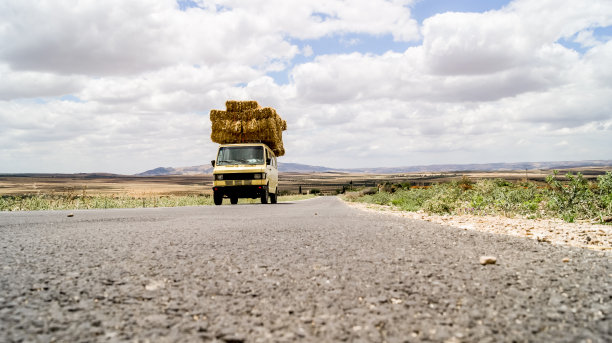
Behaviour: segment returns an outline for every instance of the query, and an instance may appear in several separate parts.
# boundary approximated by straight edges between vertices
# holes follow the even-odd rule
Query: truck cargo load
[[[256,101],[240,101],[228,100],[226,103],[226,110],[210,110],[210,117],[212,127],[211,140],[216,143],[221,144],[254,143],[261,143],[265,144],[273,151],[276,156],[283,156],[285,152],[282,139],[282,131],[287,129],[286,121],[279,116],[274,108],[268,107],[261,108]]]

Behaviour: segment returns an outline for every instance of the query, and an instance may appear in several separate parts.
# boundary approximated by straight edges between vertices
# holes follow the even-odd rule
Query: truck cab
[[[232,205],[236,204],[239,198],[260,198],[262,204],[277,203],[278,179],[277,159],[273,151],[264,143],[241,143],[239,144],[223,144],[219,146],[216,159],[211,162],[214,168],[213,195],[215,205],[221,205],[224,198],[229,198]]]

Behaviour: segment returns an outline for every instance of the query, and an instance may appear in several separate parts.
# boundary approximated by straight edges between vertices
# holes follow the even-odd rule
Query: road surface
[[[0,212],[0,341],[129,342],[182,342],[205,341],[232,342],[350,341],[355,342],[503,342],[508,341],[611,342],[612,261],[609,254],[547,244],[519,238],[468,231],[352,209],[333,196],[290,203],[171,208],[72,211]],[[485,254],[497,257],[496,264],[480,265],[479,258]]]

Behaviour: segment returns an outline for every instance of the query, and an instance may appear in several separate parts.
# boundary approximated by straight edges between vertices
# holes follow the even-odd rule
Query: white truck
[[[213,197],[215,205],[221,205],[224,198],[229,198],[231,204],[237,204],[239,198],[260,198],[262,204],[277,203],[278,183],[278,176],[277,159],[274,153],[265,143],[239,143],[237,144],[223,144],[219,146],[216,159],[211,161],[214,168],[213,173],[214,178],[213,185]]]

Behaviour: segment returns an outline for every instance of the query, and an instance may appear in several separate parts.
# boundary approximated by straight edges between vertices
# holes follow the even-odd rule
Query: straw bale
[[[253,119],[264,119],[278,117],[278,115],[273,108],[259,108],[255,109],[249,109],[239,112],[229,111],[215,110],[211,110],[210,117],[210,121],[219,120],[238,120],[247,121]]]
[[[263,119],[279,117],[275,109],[274,108],[266,107],[258,110],[257,109],[258,114],[257,115],[258,119]]]
[[[240,112],[259,108],[258,102],[254,101],[243,101],[229,100],[227,101],[226,102],[226,110],[229,112]]]
[[[211,110],[211,121],[216,120],[230,120],[234,121],[241,120],[248,120],[249,118],[248,114],[244,112],[234,112],[222,111],[218,111],[214,113],[215,118],[213,120],[213,114]]]
[[[216,120],[226,119],[227,112],[222,110],[216,110],[214,109],[210,111],[210,118],[211,122],[214,122]]]
[[[243,132],[242,121],[222,120],[217,120],[212,122],[212,131],[228,132],[236,134],[239,134]]]
[[[252,143],[259,142],[268,145],[278,157],[285,154],[282,138],[282,131],[287,129],[287,124],[277,113],[275,109],[269,107],[263,108],[259,107],[255,101],[240,102],[238,101],[226,101],[227,111],[215,110],[211,110],[210,116],[212,127],[211,140],[219,144],[240,143]],[[241,111],[235,111],[241,108],[245,109]]]
[[[254,118],[245,122],[246,125],[243,126],[244,132],[246,134],[255,134],[259,133],[260,129],[259,121]]]

